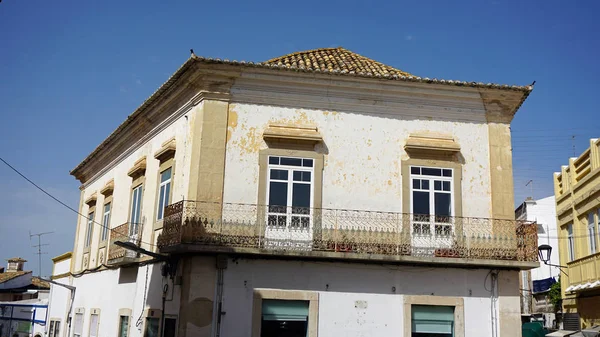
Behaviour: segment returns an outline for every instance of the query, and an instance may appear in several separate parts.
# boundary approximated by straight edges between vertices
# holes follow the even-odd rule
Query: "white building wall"
[[[327,111],[312,109],[297,109],[253,104],[238,103],[229,105],[230,110],[225,174],[224,201],[235,203],[256,203],[258,194],[259,164],[259,150],[268,148],[261,135],[270,123],[315,125],[325,141],[315,148],[325,155],[323,178],[323,208],[332,208],[410,212],[402,209],[401,160],[409,158],[403,148],[410,133],[429,132],[451,135],[461,147],[461,152],[464,156],[462,187],[463,217],[490,217],[491,201],[490,173],[488,145],[488,128],[484,121],[467,121],[463,122],[412,118],[403,116],[401,111],[396,111],[396,115],[369,115],[345,111]]]
[[[527,207],[527,213],[526,220],[531,221],[535,221],[544,228],[544,233],[538,233],[538,245],[547,244],[553,248],[549,264],[559,265],[559,252],[558,235],[556,217],[556,210],[555,197],[553,196],[548,197],[536,200],[532,203],[528,202]],[[545,265],[542,263],[539,268],[531,269],[531,280],[539,280],[551,277],[556,277],[560,276],[560,272],[559,268]]]
[[[234,259],[230,259],[224,274],[223,309],[226,315],[222,315],[221,336],[226,337],[247,336],[252,327],[253,290],[260,288],[315,291],[319,293],[319,336],[402,336],[404,323],[403,312],[404,295],[427,295],[460,297],[464,298],[465,322],[465,337],[492,336],[490,278],[486,278],[489,270],[476,270],[421,267],[368,265],[343,263]],[[516,301],[501,303],[499,310],[506,312],[510,310],[519,312],[518,292],[514,290]],[[518,282],[518,272],[500,271],[502,278],[509,283]],[[367,309],[355,308],[355,301],[366,301]]]
[[[116,163],[107,171],[86,184],[83,193],[83,200],[86,200],[95,193],[97,193],[96,209],[94,218],[97,223],[94,228],[90,254],[89,269],[98,266],[98,250],[100,239],[102,218],[104,197],[100,192],[105,185],[114,178],[114,187],[110,223],[111,229],[129,221],[130,201],[132,178],[127,175],[128,171],[133,167],[136,161],[145,156],[146,160],[146,166],[142,205],[142,221],[143,225],[142,248],[151,250],[159,233],[153,233],[153,227],[156,217],[159,171],[160,162],[154,156],[164,142],[176,138],[175,169],[173,175],[171,203],[184,199],[189,185],[189,178],[191,150],[189,138],[189,118],[182,116],[171,124],[164,127],[145,143],[138,147],[134,147],[129,155]],[[83,255],[85,232],[88,220],[80,216],[79,223],[79,231],[74,250],[75,256],[75,271],[81,270]],[[88,214],[90,208],[84,204],[81,211],[84,214]]]

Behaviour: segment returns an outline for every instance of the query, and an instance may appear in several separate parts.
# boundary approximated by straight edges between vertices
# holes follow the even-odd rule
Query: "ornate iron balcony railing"
[[[158,238],[158,245],[160,249],[186,244],[236,248],[251,248],[271,250],[319,251],[364,254],[452,257],[460,258],[526,261],[537,261],[537,228],[535,223],[520,221],[483,218],[445,217],[389,212],[271,206],[251,204],[215,203],[196,201],[182,201],[166,207],[162,234]]]
[[[137,253],[130,251],[123,247],[117,246],[115,243],[116,241],[131,242],[139,246],[141,241],[142,225],[140,224],[135,224],[127,222],[114,228],[110,231],[110,242],[108,254],[108,263],[114,262],[115,260],[127,257],[133,258],[137,257]]]

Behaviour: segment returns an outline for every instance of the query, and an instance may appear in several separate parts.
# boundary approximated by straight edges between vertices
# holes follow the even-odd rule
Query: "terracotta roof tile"
[[[32,277],[32,284],[37,287],[40,288],[44,289],[48,289],[50,288],[50,284],[47,282],[42,280],[37,277]]]
[[[20,271],[16,272],[10,272],[0,273],[0,283],[3,283],[15,278],[19,276],[21,276],[32,272],[30,271]]]
[[[326,48],[297,52],[271,59],[262,63],[266,65],[276,65],[280,67],[304,69],[310,71],[331,72],[345,74],[352,74],[378,76],[386,77],[395,75],[408,77],[413,75],[398,69],[389,66],[353,52],[341,47],[336,48]]]

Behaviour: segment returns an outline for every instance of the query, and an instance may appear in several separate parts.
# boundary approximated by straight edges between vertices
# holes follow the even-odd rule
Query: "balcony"
[[[139,246],[141,241],[141,224],[125,223],[114,228],[110,232],[110,244],[109,246],[107,263],[111,265],[121,265],[129,263],[136,262],[138,257],[137,253],[115,244],[116,241],[131,242]]]
[[[537,229],[535,223],[511,220],[457,217],[442,217],[389,212],[268,206],[252,204],[215,203],[195,201],[182,201],[166,207],[163,230],[158,239],[158,246],[163,253],[179,253],[192,252],[250,254],[351,260],[390,261],[411,263],[466,264],[529,269],[537,266]]]
[[[596,253],[567,263],[569,279],[569,285],[565,290],[565,292],[576,292],[600,288],[600,253]]]

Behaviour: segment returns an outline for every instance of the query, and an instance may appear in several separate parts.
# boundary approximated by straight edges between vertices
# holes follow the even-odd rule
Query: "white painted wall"
[[[224,274],[223,311],[227,312],[223,317],[221,336],[226,337],[247,336],[251,328],[253,289],[260,288],[318,291],[319,295],[319,322],[318,327],[320,336],[402,336],[403,323],[403,295],[426,295],[463,297],[465,308],[465,337],[491,336],[491,308],[490,289],[490,278],[485,286],[487,270],[448,269],[442,268],[370,265],[343,263],[230,259]],[[518,272],[501,272],[502,277],[518,282]],[[356,310],[354,300],[367,301],[367,310]],[[503,312],[512,309],[507,306],[515,303],[505,302],[502,308]],[[518,292],[515,287],[516,302],[516,311],[519,311]]]
[[[114,186],[110,225],[113,228],[129,221],[130,203],[130,197],[133,179],[126,174],[140,158],[146,156],[146,166],[142,205],[142,219],[143,225],[142,248],[152,250],[157,237],[159,232],[152,234],[156,215],[157,199],[159,180],[159,167],[160,163],[154,156],[164,142],[174,137],[176,141],[175,168],[173,175],[172,190],[173,190],[171,203],[184,199],[187,192],[189,177],[191,148],[189,138],[189,118],[182,116],[170,125],[166,126],[147,142],[136,149],[127,157],[123,159],[102,175],[87,183],[83,192],[83,201],[87,200],[92,194],[97,193],[96,209],[94,218],[97,223],[102,223],[102,216],[104,201],[104,197],[100,192],[107,182],[114,178]],[[76,272],[82,269],[84,241],[87,223],[87,219],[80,217],[78,223],[80,229],[76,240],[74,252],[75,263],[74,268]],[[89,269],[98,266],[98,248],[100,240],[101,226],[95,224],[90,252]],[[88,214],[90,208],[83,203],[81,214]]]
[[[270,123],[295,123],[316,126],[323,137],[325,143],[316,146],[319,151],[326,153],[323,177],[323,207],[332,208],[410,212],[402,209],[401,160],[409,158],[403,148],[409,134],[428,131],[451,135],[460,146],[464,158],[462,188],[463,217],[490,217],[491,197],[488,139],[488,128],[484,121],[450,121],[412,118],[402,115],[402,111],[395,111],[396,115],[381,115],[356,113],[349,111],[327,111],[312,109],[299,109],[242,103],[230,104],[230,120],[226,159],[224,202],[256,204],[258,192],[259,161],[258,150],[268,148],[261,135]]]
[[[524,201],[527,205],[526,211],[525,220],[530,221],[534,221],[543,226],[544,233],[538,232],[538,245],[547,244],[553,247],[550,262],[551,264],[560,265],[559,260],[559,252],[558,235],[556,217],[556,205],[554,195],[548,197],[531,201]],[[560,276],[560,272],[559,268],[545,265],[541,263],[539,268],[531,269],[531,280],[539,280],[551,277],[556,277]]]

